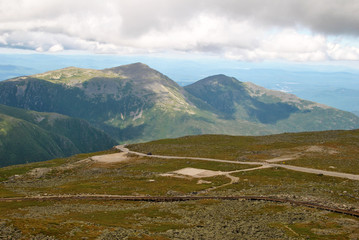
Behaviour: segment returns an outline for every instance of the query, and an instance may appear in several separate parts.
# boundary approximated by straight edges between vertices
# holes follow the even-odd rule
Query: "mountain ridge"
[[[55,112],[66,115],[87,120],[94,126],[103,130],[120,142],[132,142],[207,133],[243,135],[259,135],[286,132],[359,128],[359,118],[353,114],[301,99],[293,95],[273,90],[269,90],[248,82],[241,82],[234,78],[219,74],[205,78],[185,87],[181,87],[170,78],[142,63],[136,63],[100,70],[75,68],[71,67],[39,74],[11,79],[0,83],[0,103],[11,106],[34,110],[41,112]]]

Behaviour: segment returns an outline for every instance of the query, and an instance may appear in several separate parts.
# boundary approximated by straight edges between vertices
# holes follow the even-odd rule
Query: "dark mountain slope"
[[[90,124],[105,131],[120,142],[131,142],[146,141],[156,139],[208,133],[246,135],[260,135],[284,132],[359,128],[359,118],[352,114],[312,102],[300,99],[293,95],[275,91],[268,90],[250,83],[244,83],[232,78],[222,75],[218,75],[206,78],[183,88],[163,74],[141,63],[137,63],[123,66],[101,70],[84,69],[71,67],[26,77],[22,77],[0,82],[0,103],[11,106],[34,110],[41,112],[54,112],[87,120]]]
[[[7,105],[44,112],[54,112],[88,120],[92,124],[103,129],[120,141],[139,138],[147,138],[148,133],[144,136],[143,129],[149,124],[151,129],[154,125],[148,122],[144,123],[144,116],[148,115],[147,119],[151,119],[165,111],[188,112],[191,107],[184,96],[185,92],[180,86],[167,77],[143,64],[138,63],[100,71],[75,68],[73,67],[27,77],[18,78],[6,81],[0,83],[0,102]],[[170,136],[164,133],[163,137]]]
[[[29,162],[40,161],[46,160],[58,157],[65,157],[77,153],[98,151],[110,148],[117,143],[108,136],[108,135],[90,126],[86,121],[72,118],[54,113],[42,113],[31,111],[0,105],[0,166],[4,166]]]
[[[224,75],[216,75],[204,79],[185,87],[186,90],[193,95],[209,104],[223,116],[229,119],[234,119],[237,112],[242,111],[241,115],[246,119],[252,121],[258,121],[264,124],[270,124],[275,123],[280,120],[288,118],[293,113],[300,110],[296,107],[284,102],[272,103],[268,103],[260,101],[253,97],[249,94],[245,85],[234,78],[231,78]]]

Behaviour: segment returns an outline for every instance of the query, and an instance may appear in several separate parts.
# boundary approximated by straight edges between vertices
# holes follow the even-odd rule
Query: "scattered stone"
[[[209,181],[208,181],[200,179],[201,180],[198,180],[197,184],[209,184],[213,182]]]
[[[11,225],[9,225],[5,222],[0,222],[0,239],[8,240],[6,239],[12,240],[21,239],[22,235],[20,230],[17,229]]]

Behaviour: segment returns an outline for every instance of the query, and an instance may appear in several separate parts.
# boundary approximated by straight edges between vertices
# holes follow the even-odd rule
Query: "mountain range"
[[[71,67],[29,76],[19,77],[0,82],[0,104],[40,112],[52,112],[88,121],[92,127],[103,130],[118,142],[136,142],[156,139],[208,133],[240,135],[262,135],[289,132],[311,131],[339,129],[352,129],[359,128],[359,118],[353,114],[320,104],[298,98],[294,95],[278,91],[269,90],[249,82],[241,82],[234,78],[223,75],[216,75],[205,78],[190,85],[182,87],[166,76],[142,63],[126,65],[102,70],[86,69]]]

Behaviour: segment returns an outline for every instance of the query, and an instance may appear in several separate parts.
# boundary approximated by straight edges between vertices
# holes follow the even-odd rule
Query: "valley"
[[[113,146],[117,142],[108,135],[102,131],[93,127],[89,123],[84,120],[78,119],[55,113],[48,113],[32,111],[6,106],[0,104],[0,167],[10,165],[33,162],[43,161],[58,157],[66,157],[78,153],[104,150]]]

